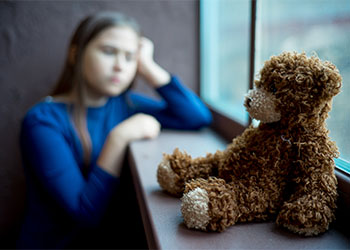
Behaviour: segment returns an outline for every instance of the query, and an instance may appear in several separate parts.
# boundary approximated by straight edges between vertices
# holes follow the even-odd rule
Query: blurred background
[[[0,1],[0,139],[0,165],[0,248],[9,242],[15,230],[24,207],[25,182],[21,164],[18,140],[21,119],[28,109],[51,91],[61,71],[66,55],[66,51],[71,35],[81,19],[90,14],[103,10],[113,10],[122,12],[135,18],[140,24],[144,35],[152,40],[155,45],[155,60],[167,70],[179,76],[187,86],[197,91],[199,70],[198,61],[199,52],[198,47],[198,1],[193,0],[179,1],[139,0],[85,1],[39,1]],[[138,79],[135,88],[152,96],[154,93]]]

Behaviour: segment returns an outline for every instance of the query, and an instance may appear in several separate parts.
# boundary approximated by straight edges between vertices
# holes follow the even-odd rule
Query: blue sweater
[[[156,90],[163,99],[158,101],[129,91],[118,96],[109,98],[105,105],[98,107],[88,107],[87,112],[87,123],[92,143],[91,164],[87,175],[83,176],[82,171],[83,161],[81,144],[70,120],[69,109],[69,104],[54,102],[51,98],[47,98],[30,109],[22,123],[20,142],[24,167],[27,183],[27,210],[19,239],[17,243],[18,247],[29,248],[61,248],[66,246],[82,228],[97,226],[105,212],[109,202],[116,194],[120,180],[112,176],[99,167],[96,162],[107,136],[113,127],[134,114],[142,112],[154,116],[161,124],[163,128],[186,129],[196,129],[208,125],[211,121],[211,115],[209,111],[196,95],[181,84],[177,78],[172,76],[170,83]]]

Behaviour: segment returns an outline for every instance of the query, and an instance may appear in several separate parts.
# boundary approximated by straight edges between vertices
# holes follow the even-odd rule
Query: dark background
[[[25,181],[22,168],[18,140],[21,119],[28,109],[51,91],[62,69],[70,36],[81,19],[87,15],[102,10],[116,10],[132,16],[140,23],[145,36],[153,40],[155,47],[155,60],[167,70],[179,76],[185,84],[197,92],[199,77],[198,18],[199,0],[116,0],[114,1],[0,1],[0,8],[0,150],[0,243],[0,247],[4,246],[4,240],[10,240],[16,229],[24,209],[25,189]],[[152,95],[151,89],[143,84],[142,79],[137,79],[136,89]]]

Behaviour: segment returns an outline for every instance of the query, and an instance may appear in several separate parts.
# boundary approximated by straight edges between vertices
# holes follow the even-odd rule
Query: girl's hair
[[[81,91],[85,80],[82,73],[82,60],[86,46],[93,39],[102,31],[110,27],[117,26],[128,27],[135,31],[140,37],[141,35],[140,28],[137,22],[132,18],[121,13],[115,12],[99,12],[99,13],[86,17],[79,25],[73,35],[69,45],[68,54],[62,73],[51,95],[59,95],[69,93],[76,87],[76,100],[71,107],[70,112],[73,123],[81,142],[83,151],[83,161],[85,174],[90,162],[92,147],[91,139],[87,127],[85,101]]]

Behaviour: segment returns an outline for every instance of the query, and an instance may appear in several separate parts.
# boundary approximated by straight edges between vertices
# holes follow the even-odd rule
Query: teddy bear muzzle
[[[245,97],[244,105],[251,117],[264,123],[270,123],[279,121],[281,118],[281,114],[276,109],[275,103],[276,99],[274,95],[260,88],[256,88],[249,91]]]

